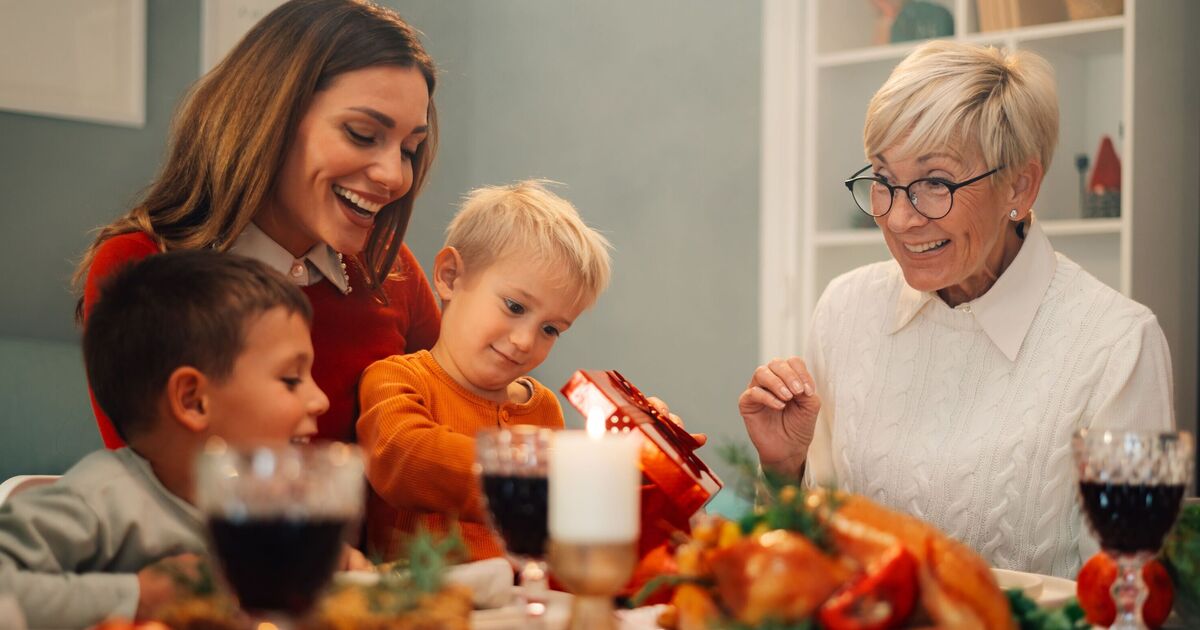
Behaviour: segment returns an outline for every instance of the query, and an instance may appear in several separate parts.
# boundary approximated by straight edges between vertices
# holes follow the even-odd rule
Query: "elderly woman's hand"
[[[748,385],[739,398],[738,405],[749,435],[758,453],[763,467],[793,478],[798,478],[813,438],[817,416],[821,405],[813,380],[802,358],[793,357],[786,359],[776,359],[756,369]]]

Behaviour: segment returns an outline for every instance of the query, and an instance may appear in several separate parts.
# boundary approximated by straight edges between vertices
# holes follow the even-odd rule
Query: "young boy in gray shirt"
[[[312,380],[311,308],[301,291],[275,272],[250,259],[206,250],[158,254],[116,272],[106,285],[87,322],[82,342],[86,371],[97,402],[130,446],[87,455],[54,484],[23,491],[0,506],[0,593],[14,593],[30,627],[86,627],[110,617],[145,619],[178,594],[171,573],[195,573],[205,547],[204,522],[192,502],[193,457],[211,435],[232,442],[283,442],[312,435],[329,401]]]

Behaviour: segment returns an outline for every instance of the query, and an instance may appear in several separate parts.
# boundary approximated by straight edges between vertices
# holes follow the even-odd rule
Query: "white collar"
[[[1033,222],[1017,256],[986,293],[972,301],[961,304],[954,308],[972,315],[989,338],[1010,361],[1014,361],[1056,271],[1057,257],[1051,244],[1038,223]],[[928,303],[938,298],[935,292],[920,292],[904,283],[900,289],[893,321],[888,333],[894,333],[905,327]]]
[[[351,289],[349,285],[341,255],[326,244],[320,242],[298,259],[264,232],[256,224],[250,222],[230,247],[229,252],[256,259],[289,278],[292,282],[300,286],[306,286],[318,283],[323,278],[328,279],[342,294],[348,294]]]

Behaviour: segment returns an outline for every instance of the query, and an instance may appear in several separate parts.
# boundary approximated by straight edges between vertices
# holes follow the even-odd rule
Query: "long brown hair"
[[[74,283],[81,286],[98,248],[110,237],[139,230],[148,234],[163,251],[202,248],[227,249],[269,198],[295,133],[316,92],[328,86],[337,75],[371,66],[388,65],[419,69],[429,88],[428,135],[418,148],[413,163],[413,184],[405,196],[381,209],[358,261],[373,292],[383,300],[383,284],[394,267],[414,206],[436,152],[438,138],[436,110],[433,99],[436,77],[435,65],[419,41],[417,32],[394,12],[362,0],[290,0],[263,17],[217,66],[195,84],[172,121],[167,160],[140,203],[123,217],[102,228],[75,271]],[[82,315],[82,298],[77,306],[77,319]]]

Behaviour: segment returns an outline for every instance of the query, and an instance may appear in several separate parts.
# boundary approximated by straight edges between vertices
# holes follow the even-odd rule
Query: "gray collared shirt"
[[[183,553],[205,553],[204,526],[199,511],[167,490],[155,476],[148,462],[127,447],[114,451],[99,451],[87,455],[54,484],[33,488],[12,497],[0,508],[0,592],[15,594],[31,628],[84,628],[110,617],[134,618],[139,597],[137,572],[158,560]]]

